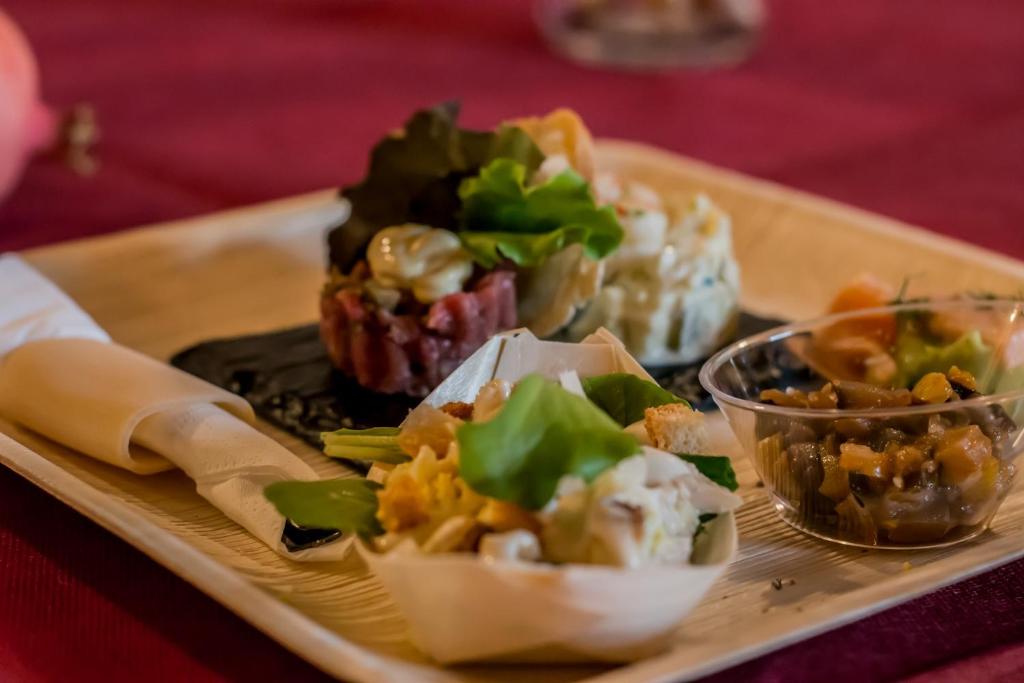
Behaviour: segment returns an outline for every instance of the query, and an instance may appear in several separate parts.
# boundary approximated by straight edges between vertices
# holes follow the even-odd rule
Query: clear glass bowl
[[[765,19],[764,0],[680,0],[672,2],[644,0],[534,0],[535,20],[543,36],[556,51],[571,59],[587,64],[632,69],[661,69],[684,66],[702,68],[735,65],[745,60],[756,47]]]
[[[700,371],[700,382],[713,396],[766,486],[776,510],[787,523],[813,536],[849,545],[877,548],[924,548],[946,546],[972,538],[984,531],[1013,484],[1017,459],[1024,447],[1024,302],[1010,300],[959,299],[854,311],[773,329],[732,344],[711,358]],[[906,392],[893,393],[891,386],[911,387],[927,371],[947,372],[945,365],[958,365],[978,378],[976,393],[953,381],[958,395],[943,403],[892,406],[910,400]],[[819,407],[804,407],[800,398],[791,406],[761,402],[764,390],[817,391],[830,379],[842,388],[840,405],[876,403],[878,407]],[[873,393],[854,394],[867,378],[873,386],[887,385],[876,402]],[[886,348],[893,363],[863,347]],[[929,393],[919,389],[915,404]]]

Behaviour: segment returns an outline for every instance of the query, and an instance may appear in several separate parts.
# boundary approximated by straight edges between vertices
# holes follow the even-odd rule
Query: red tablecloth
[[[760,53],[742,68],[704,73],[624,74],[583,69],[550,56],[535,34],[525,0],[262,0],[90,0],[7,0],[4,7],[21,23],[39,53],[46,96],[55,103],[92,102],[104,129],[100,175],[83,180],[52,164],[35,164],[0,212],[0,249],[18,248],[249,203],[351,181],[361,173],[370,143],[414,108],[454,96],[464,98],[467,122],[488,126],[503,117],[569,105],[579,110],[599,135],[637,139],[838,199],[1024,258],[1024,88],[1024,4],[1016,0],[863,0],[841,3],[777,0]],[[321,675],[137,552],[9,473],[0,470],[0,680],[315,680]],[[1017,563],[719,675],[716,680],[881,680],[928,672],[939,680],[1024,679],[1024,563]]]

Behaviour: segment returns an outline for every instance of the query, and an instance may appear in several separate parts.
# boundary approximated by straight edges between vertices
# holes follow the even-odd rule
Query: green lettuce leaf
[[[599,407],[617,422],[624,427],[643,419],[646,408],[678,403],[689,406],[688,402],[652,382],[628,373],[612,373],[603,375],[588,377],[581,380],[584,391],[588,399]]]
[[[380,484],[364,479],[336,479],[317,481],[290,481],[273,483],[264,489],[264,495],[276,507],[279,512],[294,523],[306,527],[324,529],[334,529],[366,537],[382,534],[383,530],[376,517],[378,502],[376,491],[381,488]]]
[[[324,453],[329,456],[355,460],[360,460],[396,464],[410,460],[409,456],[402,451],[398,444],[399,428],[380,427],[368,429],[342,429],[332,432],[321,433],[321,438],[324,444]]]
[[[694,464],[701,473],[712,481],[732,491],[736,491],[738,487],[737,479],[729,458],[725,456],[702,455],[692,454],[677,454],[680,458]]]
[[[354,264],[365,255],[366,248],[375,233],[385,227],[407,223],[418,223],[440,228],[458,229],[458,215],[461,204],[458,193],[461,182],[468,177],[477,175],[482,167],[497,158],[514,159],[531,173],[543,162],[543,155],[527,134],[517,127],[503,126],[493,132],[465,130],[456,125],[459,109],[458,102],[448,102],[433,108],[416,112],[399,132],[385,137],[372,149],[368,174],[360,183],[343,188],[340,194],[351,202],[351,215],[345,223],[332,231],[328,237],[331,262],[341,273],[348,273]]]
[[[526,181],[531,169],[518,161],[508,158],[497,158],[481,170],[480,176],[464,179],[458,191],[463,203],[460,236],[464,246],[482,266],[492,268],[506,258],[521,266],[536,266],[549,256],[571,244],[580,243],[588,257],[597,260],[617,249],[623,238],[623,230],[612,207],[597,207],[587,182],[573,170],[567,170],[538,186],[526,187]]]
[[[515,503],[531,511],[543,507],[554,495],[558,481],[565,475],[576,475],[588,482],[621,460],[640,451],[638,442],[598,408],[584,398],[573,394],[539,375],[529,375],[519,383],[498,415],[487,422],[463,424],[456,433],[460,456],[460,475],[472,489],[483,495]]]
[[[973,374],[983,384],[990,368],[992,357],[992,351],[984,342],[978,329],[968,332],[949,344],[936,344],[926,340],[913,326],[906,326],[898,335],[894,356],[899,372],[893,384],[897,387],[911,387],[924,375],[931,372],[946,373],[954,365]]]

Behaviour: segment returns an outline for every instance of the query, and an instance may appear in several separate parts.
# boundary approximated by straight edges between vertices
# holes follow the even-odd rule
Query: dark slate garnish
[[[397,426],[420,400],[408,396],[379,394],[366,389],[331,366],[319,337],[319,327],[315,324],[269,333],[205,342],[179,353],[170,360],[173,365],[214,384],[240,395],[250,402],[261,418],[297,436],[316,448],[321,448],[320,432],[349,428],[365,428],[383,426]],[[367,464],[346,461],[358,470],[365,471]]]

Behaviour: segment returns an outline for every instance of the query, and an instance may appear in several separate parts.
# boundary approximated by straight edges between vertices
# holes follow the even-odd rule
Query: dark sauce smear
[[[291,553],[324,545],[342,537],[343,533],[337,530],[305,527],[298,525],[287,519],[282,534],[282,542]]]
[[[320,433],[341,428],[362,428],[398,425],[420,400],[402,395],[385,395],[367,390],[332,367],[320,340],[318,326],[313,324],[275,332],[204,342],[178,353],[170,360],[174,366],[239,395],[249,401],[261,418],[297,436],[316,448],[321,448]],[[650,369],[652,376],[664,387],[682,397],[701,410],[714,409],[713,402],[697,381],[701,362],[691,364]],[[735,338],[752,335],[778,325],[782,321],[741,313]],[[766,380],[780,359],[764,358]],[[365,472],[366,464],[347,461],[354,468]]]

